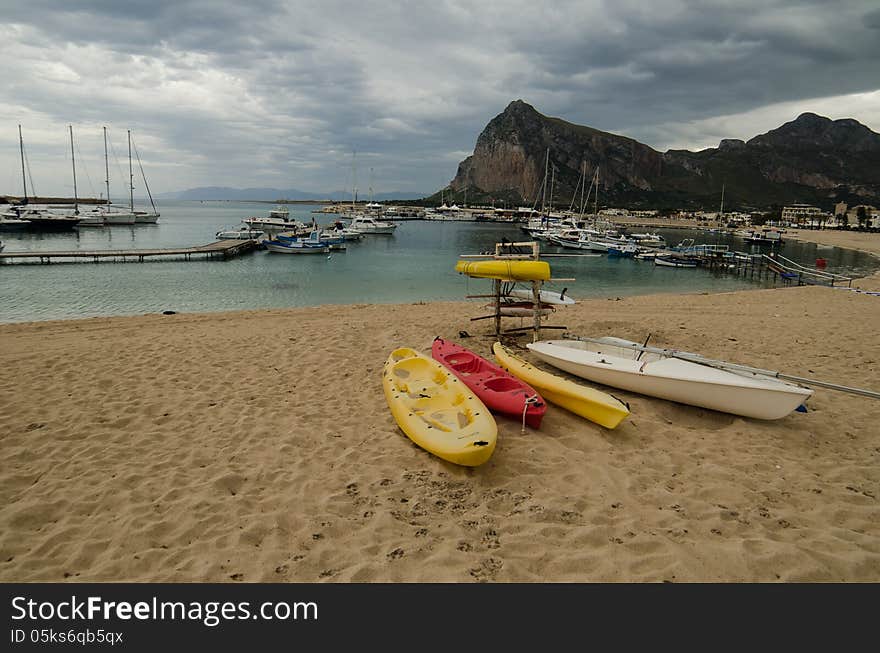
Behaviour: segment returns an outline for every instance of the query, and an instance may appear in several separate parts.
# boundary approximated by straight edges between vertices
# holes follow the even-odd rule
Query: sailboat
[[[156,208],[148,187],[145,175],[136,148],[135,152],[141,173],[153,211],[135,211],[133,193],[134,188],[133,181],[132,142],[130,129],[128,133],[129,187],[130,200],[127,209],[113,206],[110,197],[109,172],[107,149],[107,130],[104,126],[105,181],[107,196],[107,202],[104,208],[105,223],[109,225],[131,225],[144,223],[155,224],[160,216]]]
[[[4,214],[4,218],[15,220],[23,220],[28,222],[27,228],[44,231],[57,231],[73,229],[80,221],[79,215],[71,215],[56,214],[44,209],[27,208],[28,200],[25,170],[23,138],[20,124],[19,133],[22,173],[24,195],[21,206],[13,207],[11,211]]]
[[[128,130],[129,152],[129,161],[131,185],[130,206],[132,211],[135,215],[135,222],[138,224],[155,224],[160,216],[150,192],[149,188],[136,146],[135,147],[135,153],[141,174],[152,209],[152,211],[137,211],[134,209],[133,194],[133,176],[131,172],[131,152],[132,142],[130,129]]]
[[[104,222],[108,225],[131,225],[135,224],[136,220],[133,209],[133,202],[130,210],[126,211],[112,205],[110,194],[109,173],[107,142],[107,129],[104,125],[103,129],[105,168],[106,204],[101,210],[104,216]]]
[[[82,213],[79,211],[76,181],[76,171],[73,136],[72,125],[70,127],[71,155],[73,174],[74,204],[74,215],[81,217],[76,228],[91,227],[105,227],[105,221],[103,212],[99,209],[92,209]]]

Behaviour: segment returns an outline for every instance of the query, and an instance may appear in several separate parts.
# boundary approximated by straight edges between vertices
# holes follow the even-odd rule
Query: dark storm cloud
[[[422,2],[376,3],[174,0],[143,2],[33,0],[27,3],[0,2],[7,30],[0,44],[6,93],[0,99],[0,117],[9,126],[0,133],[0,159],[6,172],[16,169],[15,123],[29,128],[29,147],[48,187],[63,171],[63,126],[74,123],[85,150],[98,158],[100,124],[111,124],[117,135],[132,127],[150,166],[151,181],[160,191],[207,185],[300,187],[309,190],[340,190],[352,181],[352,151],[356,151],[361,189],[372,167],[378,190],[434,191],[453,177],[458,161],[469,153],[481,128],[513,99],[522,98],[546,114],[631,136],[658,148],[715,144],[720,137],[748,138],[806,111],[849,104],[875,130],[880,117],[875,96],[860,94],[878,90],[880,11],[873,2],[565,2]]]

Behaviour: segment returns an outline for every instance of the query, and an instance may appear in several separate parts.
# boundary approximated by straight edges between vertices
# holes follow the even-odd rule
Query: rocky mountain
[[[516,100],[489,122],[478,138],[473,155],[462,161],[450,186],[455,193],[466,190],[473,201],[495,198],[531,205],[541,192],[546,156],[549,149],[548,195],[551,176],[554,180],[553,201],[558,206],[568,206],[579,182],[585,161],[588,186],[594,170],[599,167],[599,204],[658,208],[697,207],[714,208],[719,202],[723,184],[725,191],[725,208],[755,209],[802,201],[830,209],[836,201],[880,203],[880,135],[853,119],[833,120],[806,112],[791,122],[749,140],[725,139],[717,147],[700,151],[672,150],[662,153],[632,139],[542,115],[523,100]]]

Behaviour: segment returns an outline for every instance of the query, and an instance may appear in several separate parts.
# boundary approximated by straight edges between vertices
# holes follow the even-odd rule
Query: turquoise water
[[[393,236],[368,236],[329,256],[289,256],[259,251],[228,261],[159,261],[140,263],[54,263],[50,265],[0,264],[0,322],[154,313],[163,311],[202,312],[347,303],[386,303],[463,299],[465,295],[489,292],[490,281],[469,279],[453,271],[459,254],[486,251],[503,238],[525,240],[517,224],[402,221]],[[268,214],[272,204],[224,202],[167,202],[160,205],[161,217],[158,225],[123,226],[54,234],[0,233],[7,251],[179,247],[211,243],[217,230],[236,227],[243,217]],[[754,287],[753,283],[703,270],[658,268],[647,262],[605,257],[549,260],[554,277],[575,277],[576,281],[550,285],[559,291],[564,285],[573,297],[618,296],[664,292],[722,291]],[[811,267],[818,256],[829,260],[828,271],[865,274],[878,268],[876,259],[863,253],[788,241],[781,251],[787,257]],[[687,230],[657,230],[672,244],[689,237],[701,242],[728,244],[741,251],[747,248],[740,239]],[[318,205],[289,205],[292,215],[307,222],[314,216],[320,224],[331,223],[334,216],[310,213]],[[542,251],[567,251],[542,245]]]

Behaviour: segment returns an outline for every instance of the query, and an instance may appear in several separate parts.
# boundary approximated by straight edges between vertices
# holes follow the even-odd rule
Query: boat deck
[[[15,261],[48,264],[54,259],[65,259],[86,262],[115,261],[120,260],[125,261],[135,259],[139,262],[144,262],[148,258],[164,257],[187,260],[192,260],[192,256],[203,256],[207,259],[229,259],[253,250],[257,245],[256,240],[221,240],[204,245],[178,248],[100,250],[36,251],[0,251],[0,262]]]

